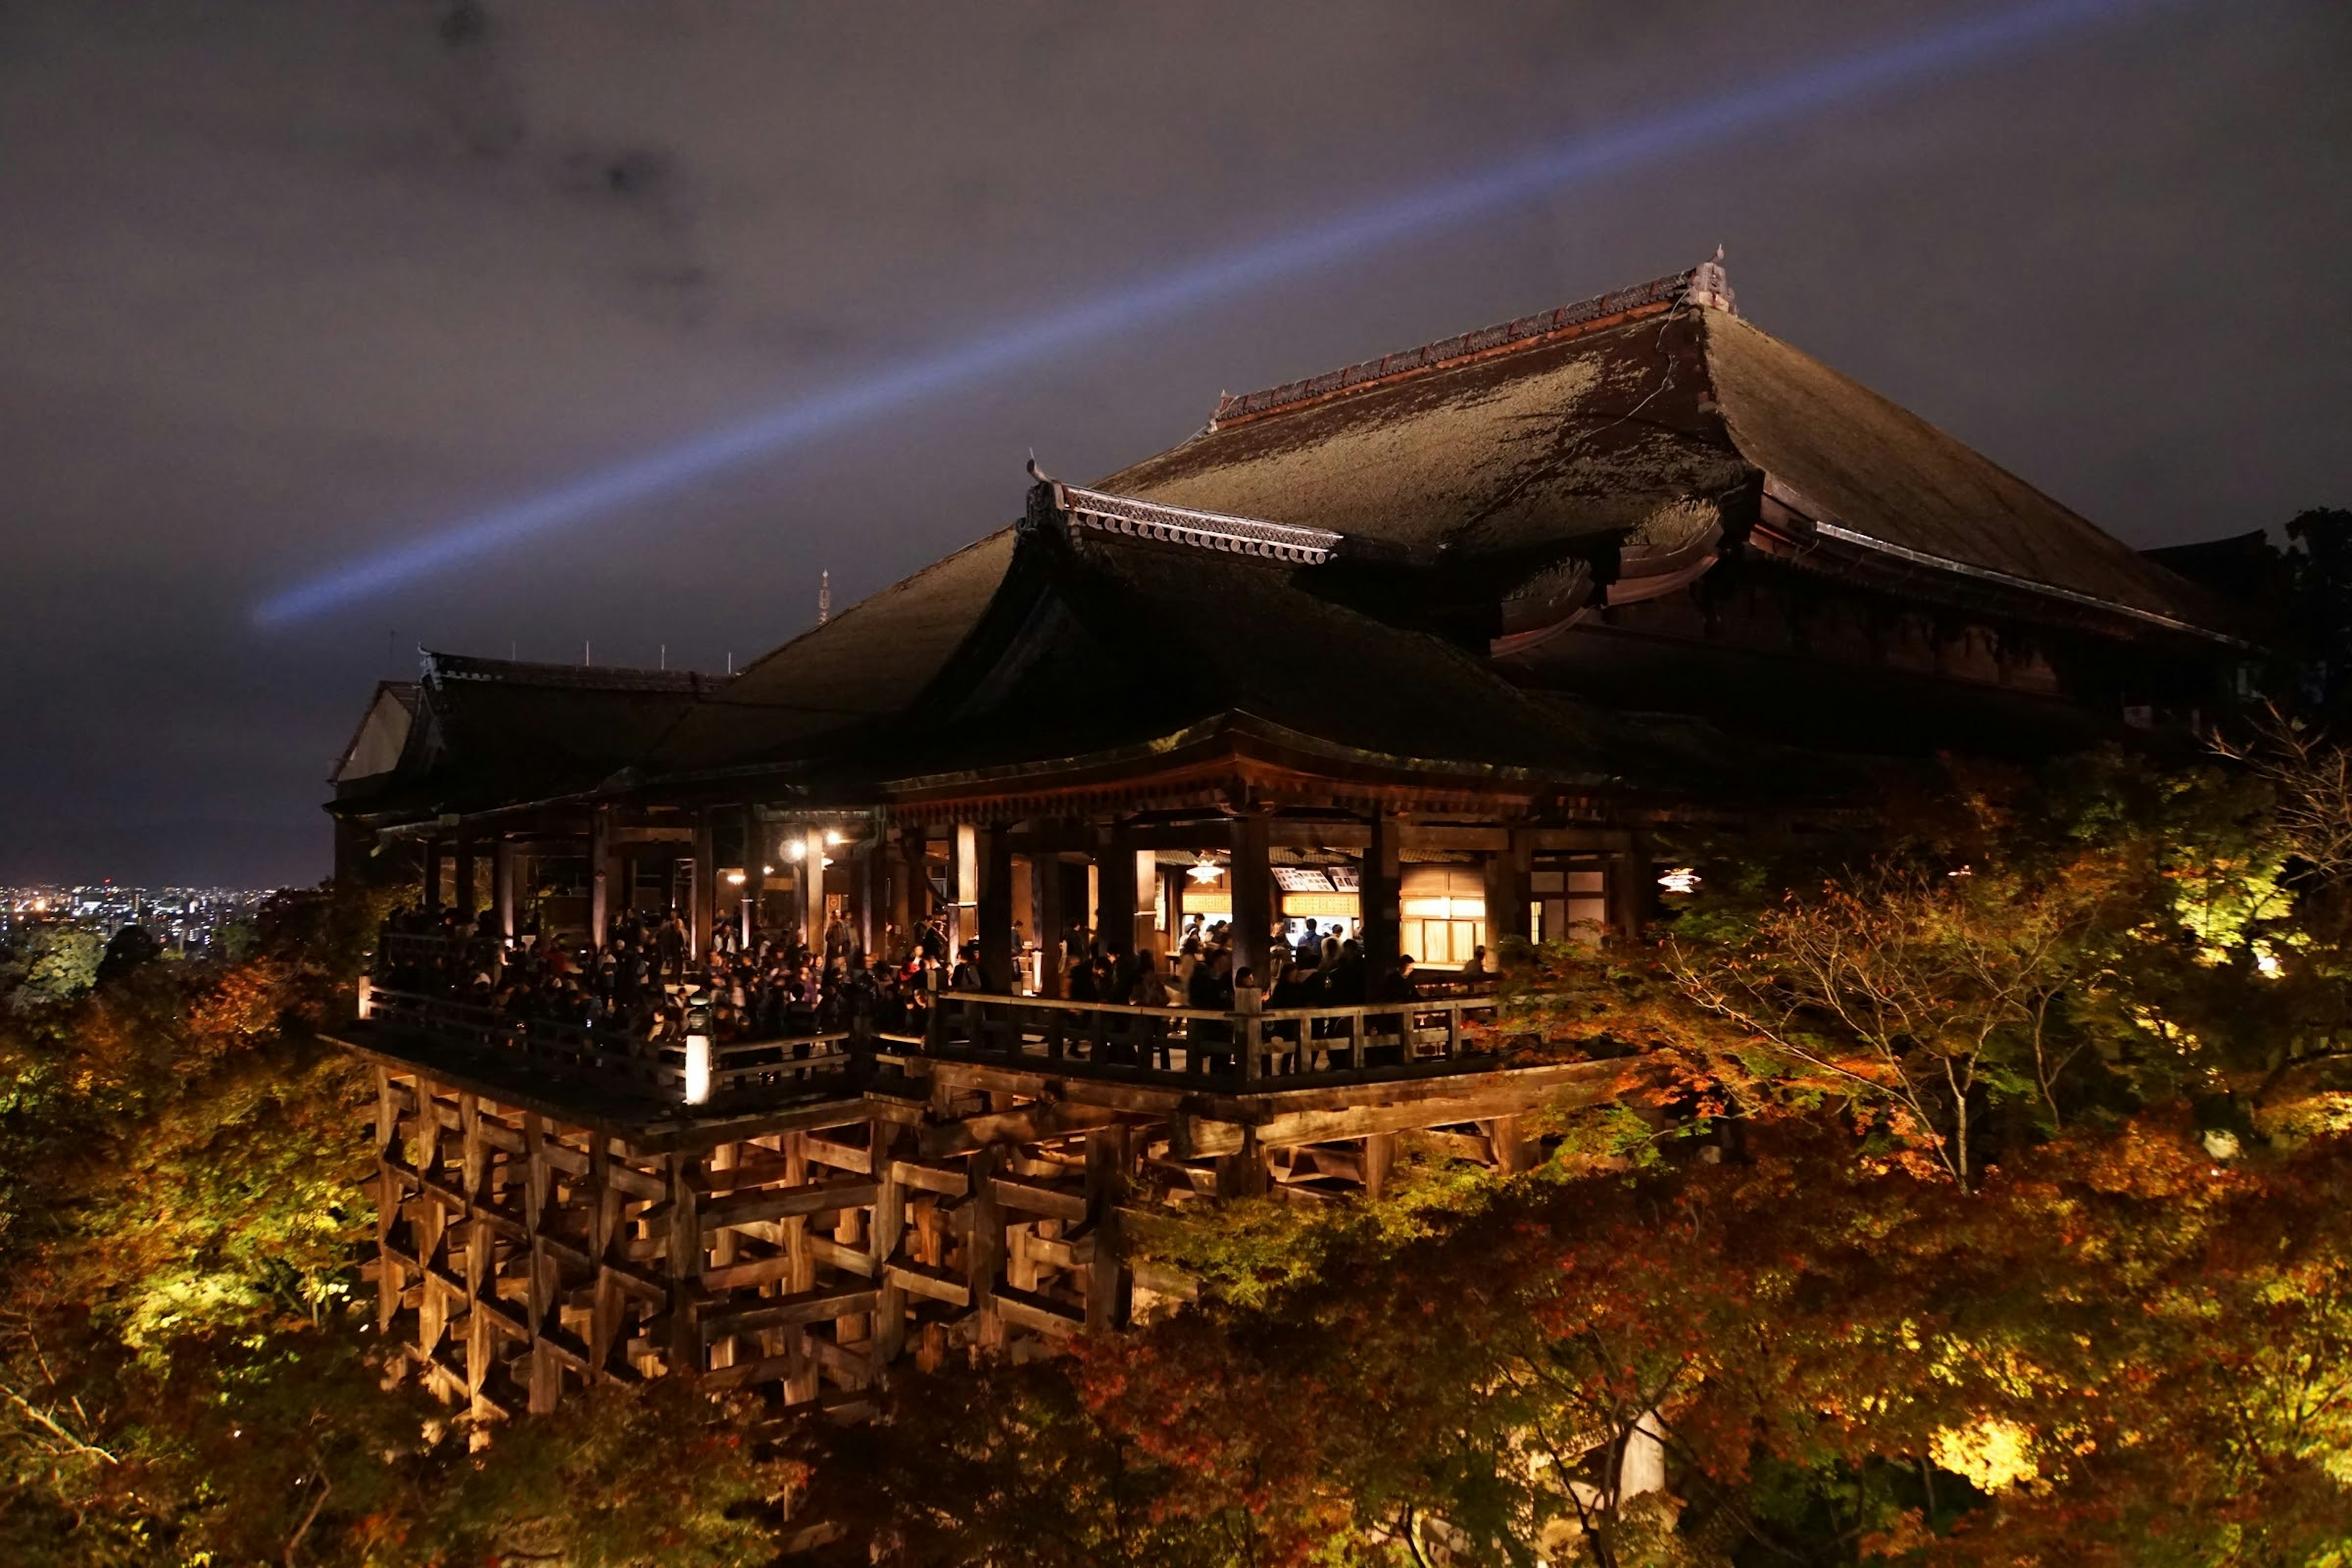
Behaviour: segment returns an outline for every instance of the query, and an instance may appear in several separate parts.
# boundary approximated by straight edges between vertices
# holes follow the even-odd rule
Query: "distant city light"
[[[1127,333],[1230,296],[1360,257],[1364,251],[1429,233],[1856,98],[1916,84],[2178,0],[2032,0],[1553,143],[1483,170],[1328,217],[1315,226],[1191,263],[920,356],[881,366],[718,429],[590,472],[544,491],[373,552],[266,597],[253,612],[257,625],[272,627],[307,620],[553,530],[665,494],[723,470],[803,445],[843,426],[996,376],[1114,332]]]

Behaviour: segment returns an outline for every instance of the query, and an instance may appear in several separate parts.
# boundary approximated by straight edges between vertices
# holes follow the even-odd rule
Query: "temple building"
[[[672,1371],[852,1403],[912,1334],[928,1352],[1119,1322],[1149,1283],[1118,1260],[1118,1205],[1139,1186],[1216,1193],[1378,1191],[1399,1133],[1425,1133],[1507,1169],[1536,1156],[1518,1118],[1562,1094],[1603,1092],[1592,1064],[1510,1067],[1471,961],[1509,939],[1601,941],[1640,930],[1685,834],[1866,813],[1889,775],[1947,750],[2030,760],[2117,737],[2162,743],[2231,700],[2255,648],[2237,613],[1929,425],[1748,323],[1717,261],[1652,283],[1219,403],[1200,434],[1087,486],[1033,470],[1022,518],[823,622],[730,678],[429,655],[421,680],[380,687],[333,778],[339,875],[403,880],[471,932],[594,948],[629,911],[679,910],[690,958],[779,939],[898,956],[924,928],[976,949],[981,984],[929,1007],[919,1034],[846,1028],[815,1058],[510,1026],[386,990],[348,1037],[379,1068],[383,1310],[444,1385],[491,1408],[547,1405],[571,1379]],[[1226,924],[1240,990],[1229,1013],[1064,1005],[1063,932],[1162,966],[1192,927]],[[1277,951],[1309,919],[1354,941],[1375,976],[1412,957],[1446,984],[1319,1009],[1267,1010]]]

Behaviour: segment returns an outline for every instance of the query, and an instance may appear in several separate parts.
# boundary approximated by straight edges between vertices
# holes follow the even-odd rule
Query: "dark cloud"
[[[59,1],[0,8],[0,876],[314,878],[326,863],[320,780],[373,678],[407,668],[415,643],[550,658],[654,658],[719,668],[806,625],[823,568],[843,603],[1008,518],[1032,445],[1061,472],[1104,472],[1197,428],[1221,386],[1239,391],[1652,276],[1727,244],[1744,309],[1763,326],[1896,397],[2137,543],[2207,536],[2352,500],[2345,256],[2352,247],[2352,19],[2325,0],[2165,5],[2044,52],[1744,136],[1144,331],[289,633],[256,633],[250,605],[320,568],[889,359],[1561,136],[1981,9],[1961,0],[1630,7],[1570,4],[881,6],[505,4],[86,6]]]

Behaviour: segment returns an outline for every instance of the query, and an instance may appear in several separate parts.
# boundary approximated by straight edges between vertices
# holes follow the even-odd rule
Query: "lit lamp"
[[[372,1018],[373,984],[371,976],[363,974],[359,977],[357,984],[357,1018],[361,1021],[366,1021]]]
[[[1222,875],[1222,869],[1215,861],[1203,857],[1187,869],[1186,875],[1195,883],[1205,885],[1219,880]]]
[[[709,1101],[711,1088],[712,1049],[710,1010],[707,1002],[697,1001],[688,1007],[684,1042],[685,1064],[685,1101],[690,1105],[700,1105]]]
[[[1668,869],[1657,878],[1657,884],[1664,891],[1670,894],[1681,896],[1696,893],[1701,883],[1701,877],[1693,868],[1678,867]]]

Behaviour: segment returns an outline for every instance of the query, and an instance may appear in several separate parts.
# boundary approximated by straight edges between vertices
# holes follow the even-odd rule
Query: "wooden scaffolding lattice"
[[[1075,1333],[1123,1329],[1140,1303],[1190,1292],[1181,1274],[1128,1258],[1122,1239],[1137,1195],[1273,1196],[1308,1203],[1383,1189],[1402,1132],[1427,1133],[1454,1154],[1511,1172],[1534,1157],[1520,1115],[1560,1097],[1600,1099],[1617,1079],[1616,1064],[1580,1064],[1223,1097],[978,1062],[891,1055],[866,1090],[768,1112],[615,1125],[368,1043],[376,1081],[377,1322],[439,1396],[482,1420],[546,1411],[593,1383],[682,1376],[709,1389],[754,1388],[789,1405],[858,1416],[898,1360],[936,1370],[956,1354],[1029,1356]]]

